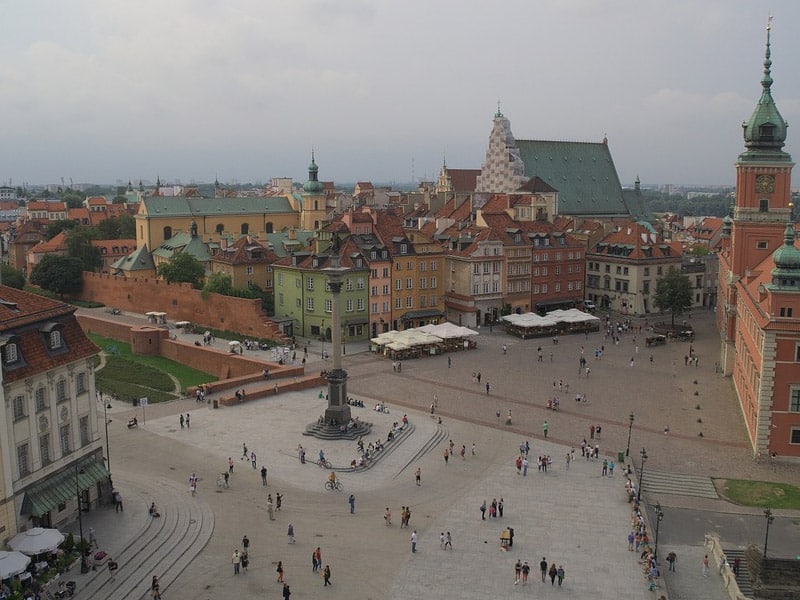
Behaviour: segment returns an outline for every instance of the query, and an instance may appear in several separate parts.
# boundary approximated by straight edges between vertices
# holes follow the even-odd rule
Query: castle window
[[[790,444],[800,444],[800,428],[795,427],[791,429],[790,440]]]
[[[242,223],[241,226],[241,235],[248,235],[249,233],[249,224],[247,223]]]
[[[269,233],[273,233],[274,229],[274,226],[272,222],[267,222],[265,225],[265,232],[269,234]]]
[[[768,212],[769,206],[769,201],[768,199],[762,198],[763,199],[759,199],[759,212]]]
[[[768,247],[768,242],[763,240],[756,242],[757,249],[767,249]]]
[[[800,413],[800,386],[792,386],[790,390],[790,404],[789,408],[790,412]]]
[[[762,140],[767,141],[771,141],[774,136],[775,126],[771,124],[764,124],[759,127],[759,136]]]
[[[165,241],[170,239],[172,236],[172,228],[169,226],[165,226],[163,229],[163,237]]]
[[[3,350],[3,356],[5,364],[11,364],[15,363],[19,360],[18,345],[15,343],[8,343]]]
[[[224,225],[221,223],[217,223],[217,226],[213,229],[219,234],[221,234],[224,230],[225,232],[225,225]]]

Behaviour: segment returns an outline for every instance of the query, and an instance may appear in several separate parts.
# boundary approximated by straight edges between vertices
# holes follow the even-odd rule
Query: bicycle
[[[228,489],[229,487],[229,483],[228,478],[225,477],[225,474],[223,474],[218,477],[216,484],[218,487]]]
[[[329,480],[325,482],[325,489],[333,491],[334,489],[340,491],[344,488],[342,482],[337,479],[336,481],[331,481]]]
[[[331,462],[326,459],[320,459],[315,463],[319,466],[323,468],[330,469],[332,468]]]

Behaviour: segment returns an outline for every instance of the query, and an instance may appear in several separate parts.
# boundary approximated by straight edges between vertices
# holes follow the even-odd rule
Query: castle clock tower
[[[736,197],[732,215],[733,222],[731,238],[731,272],[736,277],[741,277],[781,246],[786,225],[791,215],[791,172],[794,164],[790,155],[782,150],[786,139],[788,125],[779,113],[771,94],[772,79],[771,75],[770,26],[768,28],[761,97],[750,119],[742,124],[746,149],[739,157],[737,164]]]
[[[754,268],[775,252],[783,243],[786,226],[791,217],[791,174],[794,164],[790,155],[783,150],[786,138],[788,123],[782,118],[772,97],[771,57],[770,40],[772,25],[768,25],[763,75],[761,81],[762,93],[757,105],[749,120],[742,124],[746,150],[739,155],[736,165],[736,194],[730,217],[726,217],[723,229],[722,249],[719,255],[720,266],[717,323],[721,333],[722,342],[720,366],[726,375],[732,374],[735,353],[735,339],[737,323],[738,282],[746,283],[749,278],[755,276]]]

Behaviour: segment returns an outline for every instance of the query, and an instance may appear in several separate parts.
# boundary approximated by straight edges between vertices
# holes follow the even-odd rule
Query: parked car
[[[587,299],[583,301],[583,306],[584,310],[590,312],[590,313],[594,313],[596,309],[596,304],[592,301]]]

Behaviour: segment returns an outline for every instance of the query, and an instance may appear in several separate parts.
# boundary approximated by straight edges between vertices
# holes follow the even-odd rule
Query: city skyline
[[[617,0],[599,7],[587,0],[528,2],[514,0],[495,6],[477,2],[302,1],[269,3],[241,0],[220,5],[189,0],[165,4],[146,1],[133,5],[86,0],[57,6],[38,1],[7,6],[8,20],[16,25],[0,39],[6,60],[0,70],[5,91],[5,139],[0,155],[0,182],[16,185],[66,181],[107,183],[132,180],[251,182],[286,176],[302,182],[314,147],[321,180],[403,182],[434,179],[444,160],[452,168],[481,168],[498,102],[517,139],[553,139],[597,142],[607,136],[620,179],[624,182],[733,185],[735,160],[744,147],[740,124],[750,116],[760,96],[768,14],[764,7],[742,1],[656,3]],[[772,8],[772,97],[790,125],[786,150],[792,154],[793,124],[800,111],[800,79],[794,76],[800,43],[790,31],[800,12],[796,4],[779,0]]]

